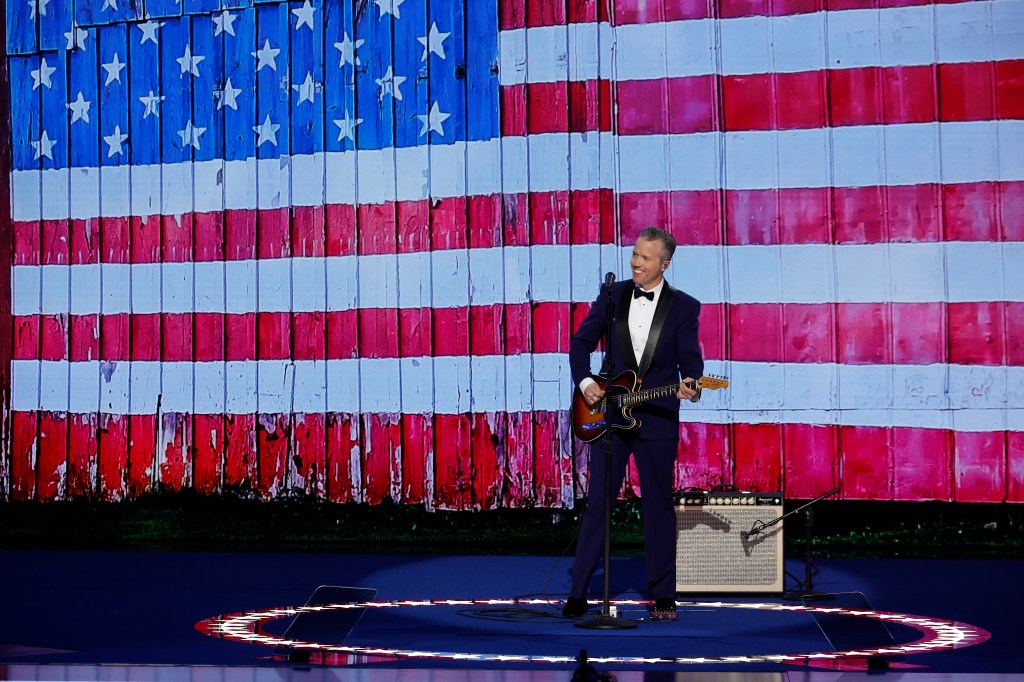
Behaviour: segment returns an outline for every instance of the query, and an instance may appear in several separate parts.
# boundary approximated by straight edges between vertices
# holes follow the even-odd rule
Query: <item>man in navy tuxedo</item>
[[[698,341],[698,318],[701,304],[696,299],[668,285],[663,276],[677,247],[672,234],[650,226],[640,233],[631,256],[632,279],[612,284],[611,300],[614,307],[613,334],[607,345],[609,378],[627,370],[636,371],[645,389],[666,386],[703,376],[703,360]],[[613,430],[611,476],[613,496],[621,489],[629,455],[633,454],[640,479],[647,586],[654,603],[651,612],[654,619],[674,619],[676,611],[675,590],[676,540],[673,488],[675,458],[679,437],[680,400],[698,400],[698,391],[683,385],[675,394],[634,407],[632,415],[642,423],[638,431]],[[590,449],[590,479],[587,502],[572,570],[572,586],[562,614],[577,618],[586,612],[588,585],[603,552],[605,480],[603,443],[596,441]],[[604,288],[570,342],[571,377],[591,406],[603,397],[604,391],[591,375],[591,355],[604,335],[608,295]]]

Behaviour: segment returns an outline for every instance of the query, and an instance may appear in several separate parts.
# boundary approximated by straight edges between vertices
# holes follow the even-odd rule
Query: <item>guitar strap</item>
[[[666,280],[659,299],[652,322],[651,330],[637,371],[641,381],[650,366],[674,297],[675,291]]]

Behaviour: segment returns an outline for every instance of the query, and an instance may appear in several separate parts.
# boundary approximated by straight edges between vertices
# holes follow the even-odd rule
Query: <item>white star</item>
[[[159,119],[159,111],[158,106],[166,97],[154,95],[153,91],[150,89],[148,95],[139,97],[139,101],[144,105],[145,109],[143,115],[143,120],[152,114]]]
[[[224,10],[219,16],[214,16],[213,20],[215,24],[214,35],[218,36],[225,32],[235,37],[233,23],[238,16],[231,14],[228,10]]]
[[[127,134],[122,134],[118,124],[111,135],[105,136],[103,138],[108,145],[108,158],[113,156],[116,154],[123,154],[122,145],[124,143],[128,136]]]
[[[417,115],[417,117],[423,124],[420,134],[421,137],[426,134],[428,130],[434,131],[443,136],[444,134],[443,123],[451,114],[441,112],[437,103],[435,100],[428,115]]]
[[[104,0],[103,6],[100,8],[104,10],[106,9],[110,9],[114,11],[118,10],[117,0]]]
[[[32,141],[31,144],[34,150],[34,159],[39,159],[42,157],[46,157],[53,160],[52,149],[56,141],[49,138],[47,133],[44,129],[41,136],[38,141]]]
[[[127,66],[119,61],[119,55],[115,52],[114,56],[111,62],[101,65],[107,72],[106,80],[104,86],[109,85],[116,80],[119,84],[121,71]]]
[[[71,110],[72,114],[71,123],[81,120],[87,123],[90,123],[89,114],[89,110],[91,105],[91,101],[84,100],[83,93],[79,91],[76,100],[66,104],[66,107]]]
[[[292,89],[298,93],[299,97],[297,104],[307,101],[313,104],[315,94],[320,85],[312,79],[311,72],[307,72],[307,75],[303,83],[292,85]]]
[[[186,123],[186,128],[178,131],[178,134],[181,138],[183,146],[189,146],[190,145],[196,149],[200,149],[199,137],[206,131],[206,128],[194,127],[191,120]]]
[[[253,126],[253,130],[258,134],[257,147],[260,147],[264,142],[269,142],[277,147],[277,142],[276,135],[281,125],[272,123],[268,114],[261,125]]]
[[[376,84],[382,89],[378,98],[382,101],[386,94],[390,94],[396,99],[401,101],[403,97],[399,86],[408,78],[394,75],[392,67],[390,65],[384,75],[381,79],[375,79]]]
[[[391,14],[396,18],[400,18],[400,6],[406,0],[374,0],[380,11],[381,18],[387,14]]]
[[[64,33],[64,37],[66,38],[66,50],[80,49],[85,51],[85,40],[88,36],[88,31],[79,27],[73,23],[70,31]]]
[[[52,88],[51,76],[57,69],[48,65],[45,57],[43,57],[38,68],[30,71],[30,74],[33,79],[33,91],[42,86],[48,88]]]
[[[143,24],[138,24],[138,28],[142,31],[142,36],[140,40],[140,45],[144,44],[149,41],[156,45],[158,44],[158,39],[156,33],[158,29],[162,28],[165,22],[158,22],[151,19]]]
[[[241,89],[232,87],[230,76],[225,83],[223,90],[215,91],[215,95],[217,98],[217,110],[227,106],[237,111],[238,107],[236,101],[236,97],[241,93]]]
[[[187,44],[184,55],[176,60],[180,65],[182,75],[189,73],[193,76],[199,76],[198,65],[201,61],[205,60],[205,56],[195,55],[191,55],[190,44]]]
[[[38,16],[47,16],[46,6],[51,0],[29,0],[28,3],[30,7],[30,18],[34,19]]]
[[[347,63],[356,66],[361,65],[361,62],[355,51],[366,41],[362,39],[352,42],[346,31],[341,42],[335,42],[334,47],[340,51],[340,57],[339,68],[344,66]]]
[[[334,123],[339,129],[337,141],[341,141],[346,138],[350,139],[354,144],[356,127],[364,121],[360,118],[354,119],[346,111],[344,118],[340,119],[334,119]]]
[[[276,63],[276,57],[281,50],[270,46],[269,40],[266,40],[264,46],[259,50],[250,54],[258,59],[256,70],[257,74],[264,66],[269,66],[275,71],[277,70]]]
[[[310,0],[305,0],[303,6],[297,9],[292,10],[292,12],[297,18],[295,29],[297,30],[304,24],[308,26],[312,32],[313,28],[313,14],[316,8],[311,5]]]
[[[424,46],[424,50],[421,61],[426,61],[429,53],[437,54],[442,59],[446,59],[443,45],[443,41],[452,34],[439,31],[435,21],[432,25],[427,35],[416,39]]]

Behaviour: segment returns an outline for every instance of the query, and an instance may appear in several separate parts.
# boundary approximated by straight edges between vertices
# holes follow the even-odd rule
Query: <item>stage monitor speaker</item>
[[[749,533],[759,523],[767,524],[783,513],[783,493],[711,492],[688,492],[678,496],[676,509],[677,539],[676,590],[683,593],[782,593],[784,583],[782,522],[760,532]]]

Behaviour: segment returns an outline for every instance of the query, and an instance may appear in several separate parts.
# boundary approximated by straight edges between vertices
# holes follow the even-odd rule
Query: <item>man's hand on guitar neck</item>
[[[593,405],[604,397],[605,392],[598,383],[591,378],[586,378],[581,383],[581,391],[588,405]]]
[[[690,377],[686,377],[682,382],[679,389],[676,393],[676,397],[681,400],[688,400],[695,403],[699,398],[700,392],[695,380]]]

